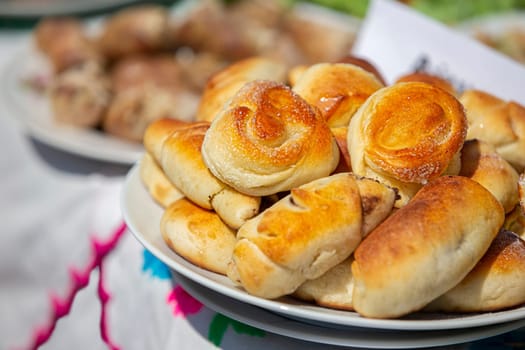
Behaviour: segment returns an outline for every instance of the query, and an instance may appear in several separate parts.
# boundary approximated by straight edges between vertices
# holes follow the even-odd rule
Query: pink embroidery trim
[[[197,313],[203,308],[203,304],[194,298],[189,294],[180,286],[176,286],[168,295],[166,301],[169,304],[173,304],[173,315],[176,316],[186,317],[188,315]]]
[[[123,235],[127,228],[123,221],[116,230],[111,235],[107,242],[102,242],[91,236],[92,254],[92,258],[83,270],[79,271],[73,267],[69,269],[69,272],[72,282],[64,300],[54,294],[50,295],[52,310],[52,314],[47,324],[36,328],[33,334],[29,349],[37,349],[48,341],[52,335],[59,319],[67,315],[70,311],[77,293],[88,285],[91,272],[98,268],[99,272],[99,277],[97,293],[102,309],[100,321],[100,327],[101,337],[111,350],[116,350],[120,349],[110,339],[107,321],[107,304],[110,298],[110,294],[106,289],[104,283],[104,275],[103,262],[105,258],[116,246]]]

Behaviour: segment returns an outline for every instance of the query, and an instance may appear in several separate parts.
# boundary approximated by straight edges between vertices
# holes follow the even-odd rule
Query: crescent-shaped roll
[[[202,147],[202,155],[205,163],[213,174],[223,182],[243,193],[255,196],[264,196],[291,189],[321,177],[328,176],[336,167],[339,161],[339,152],[337,144],[328,126],[316,109],[312,107],[288,87],[283,84],[271,81],[258,80],[245,84],[212,123],[206,134]]]
[[[384,86],[376,77],[375,75],[356,65],[347,63],[319,63],[308,67],[301,75],[292,89],[310,104],[318,108],[330,127],[346,127],[354,114],[370,95]]]
[[[224,223],[215,212],[204,209],[196,205],[186,198],[182,198],[170,205],[163,213],[160,226],[162,236],[167,245],[174,251],[192,263],[205,269],[221,274],[226,275],[227,269],[233,250],[236,241],[235,232]]]
[[[491,312],[509,308],[525,303],[525,242],[516,234],[502,228],[492,243],[485,255],[460,283],[430,303],[425,309],[430,311],[453,312]]]
[[[348,145],[353,173],[376,179],[398,189],[401,196],[395,206],[400,207],[406,204],[422,185],[435,178],[444,174],[457,175],[460,169],[460,151],[465,140],[467,129],[467,122],[463,108],[456,98],[442,89],[426,83],[418,82],[407,82],[392,85],[379,90],[369,97],[350,121],[348,129]]]
[[[204,164],[201,153],[201,148],[204,137],[209,127],[209,123],[199,122],[191,126],[180,128],[171,133],[164,142],[161,152],[161,160],[160,165],[169,180],[188,198],[196,204],[206,209],[212,209],[231,227],[236,229],[248,219],[258,214],[261,199],[258,197],[246,195],[234,190],[215,177]]]
[[[467,135],[467,139],[478,139],[494,145],[498,153],[516,168],[517,172],[522,172],[525,168],[525,107],[513,101],[508,102],[486,92],[478,90],[465,90],[459,99],[465,108],[469,126]]]
[[[317,279],[309,280],[304,283],[293,293],[293,297],[305,301],[314,302],[318,305],[332,309],[353,310],[352,296],[354,287],[354,280],[351,269],[351,265],[353,262],[353,254],[351,256],[325,273]]]
[[[477,140],[468,140],[465,143],[461,152],[461,161],[462,165],[459,175],[468,177],[478,182],[490,191],[500,202],[504,208],[506,213],[512,211],[519,202],[518,190],[517,185],[519,176],[515,169],[502,157],[498,154],[493,146],[485,142]]]
[[[164,208],[168,207],[171,204],[184,196],[168,179],[152,156],[146,152],[142,157],[139,163],[140,175],[142,182],[150,195],[154,200]]]
[[[197,110],[196,119],[202,121],[212,121],[223,108],[228,101],[232,98],[245,83],[257,80],[269,80],[279,82],[286,82],[286,66],[283,62],[273,59],[260,56],[256,56],[238,61],[230,65],[216,73],[209,79],[202,93],[200,102]]]
[[[354,284],[351,269],[351,265],[353,261],[353,254],[351,256],[316,279],[309,280],[302,284],[292,295],[296,298],[309,301],[313,301],[319,305],[331,308],[353,310],[352,297]],[[357,178],[357,182],[361,199],[363,211],[363,236],[365,236],[370,232],[389,215],[391,214],[395,200],[395,191],[392,189],[376,181],[364,178]]]
[[[197,123],[192,123],[170,118],[161,118],[148,125],[144,133],[143,140],[143,144],[147,152],[154,158],[156,162],[160,164],[161,160],[161,153],[164,142],[174,131],[178,129],[195,125]]]
[[[500,203],[491,193],[478,183],[468,178],[460,176],[443,176],[429,182],[413,197],[409,203],[392,214],[370,233],[359,245],[354,253],[355,260],[351,267],[354,278],[353,305],[356,311],[365,317],[378,318],[396,318],[419,310],[433,300],[458,284],[480,260],[497,234],[504,221],[504,211]]]
[[[358,184],[354,175],[350,173],[340,173],[331,176],[318,179],[291,190],[291,193],[239,228],[237,235],[238,241],[235,247],[228,275],[232,280],[240,283],[248,293],[266,298],[275,298],[292,293],[305,281],[317,278],[336,265],[348,258],[363,237],[363,207]]]

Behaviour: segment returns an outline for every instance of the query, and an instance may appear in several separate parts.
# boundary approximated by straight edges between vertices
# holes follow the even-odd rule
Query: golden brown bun
[[[209,127],[209,123],[201,122],[188,127],[180,128],[171,133],[164,142],[161,152],[161,160],[160,165],[167,177],[184,195],[196,204],[206,209],[212,209],[231,227],[236,229],[248,219],[254,216],[258,213],[260,202],[260,197],[249,196],[235,191],[215,177],[208,169],[204,163],[201,154],[201,148],[204,136]]]
[[[371,73],[356,65],[344,63],[319,63],[309,67],[301,74],[293,88],[294,91],[302,97],[310,104],[318,108],[330,127],[346,127],[357,109],[364,103],[366,99],[384,85]]]
[[[518,174],[514,168],[496,152],[493,146],[485,142],[477,140],[470,140],[465,142],[464,146],[461,152],[461,157],[462,167],[459,175],[468,177],[478,182],[490,191],[501,203],[507,213],[514,209],[519,200],[518,195],[518,189],[516,185],[518,181]]]
[[[467,90],[460,97],[460,101],[464,105],[469,125],[467,139],[478,139],[494,145],[498,153],[516,168],[517,172],[522,172],[525,168],[525,107],[513,101],[508,102],[490,94],[479,90]]]
[[[171,204],[184,196],[168,179],[159,166],[150,154],[146,152],[140,161],[140,175],[142,182],[153,199],[164,208],[168,207]]]
[[[469,274],[456,286],[430,303],[426,308],[427,310],[449,312],[488,312],[501,310],[525,303],[525,242],[512,232],[502,229],[496,237],[483,257]]]
[[[246,84],[234,97],[212,123],[206,134],[202,148],[203,159],[212,173],[223,182],[243,193],[256,196],[264,196],[291,189],[318,178],[329,175],[337,166],[339,159],[339,151],[335,140],[328,126],[317,111],[285,85],[275,82],[258,80]]]
[[[443,174],[457,175],[460,169],[460,152],[466,136],[467,124],[463,108],[456,98],[443,90],[427,83],[415,82],[395,84],[377,91],[361,107],[351,120],[348,130],[348,145],[353,173],[376,179],[399,189],[400,198],[396,205],[398,207],[404,206],[423,184]]]
[[[143,143],[146,150],[156,161],[159,165],[161,161],[161,153],[164,142],[174,131],[181,128],[195,125],[196,124],[170,118],[161,118],[149,124],[145,131],[143,138]]]
[[[403,82],[421,82],[428,83],[443,89],[456,97],[457,92],[451,82],[448,80],[439,76],[424,72],[414,72],[412,73],[406,74],[402,76],[397,79],[396,83]]]
[[[266,298],[274,298],[294,292],[305,281],[317,278],[333,267],[349,257],[365,233],[364,230],[381,219],[379,211],[384,218],[391,209],[394,201],[393,191],[384,187],[379,191],[373,186],[383,186],[375,182],[358,185],[359,181],[372,181],[356,179],[354,175],[349,173],[341,173],[316,180],[291,190],[291,194],[285,197],[241,227],[237,235],[238,239],[228,275],[233,281],[238,281],[249,293]],[[363,210],[372,213],[368,219],[363,218]]]
[[[334,267],[318,278],[307,281],[300,286],[293,294],[297,298],[309,301],[314,301],[319,305],[331,308],[352,310],[353,277],[351,271],[351,264],[354,256],[350,256],[349,258]],[[365,236],[370,232],[389,215],[392,211],[395,198],[395,191],[373,180],[362,178],[357,178],[357,182],[361,199],[363,211],[363,236]]]
[[[202,94],[200,103],[198,107],[196,118],[203,121],[211,121],[221,112],[225,105],[237,92],[245,83],[257,80],[268,80],[280,82],[286,81],[286,67],[282,62],[263,57],[252,57],[233,63],[211,77],[207,83]]]
[[[236,240],[234,231],[224,224],[217,214],[212,211],[206,210],[194,204],[189,200],[182,198],[169,206],[165,211],[162,217],[160,226],[163,239],[170,248],[183,257],[192,263],[200,267],[222,274],[226,274],[228,264],[230,260]]]
[[[457,176],[442,176],[426,185],[413,197],[409,203],[392,214],[367,236],[355,250],[352,271],[354,278],[353,305],[356,311],[365,317],[380,318],[392,318],[399,317],[418,310],[459,283],[484,255],[504,221],[504,212],[501,205],[488,190],[476,182],[465,177]]]

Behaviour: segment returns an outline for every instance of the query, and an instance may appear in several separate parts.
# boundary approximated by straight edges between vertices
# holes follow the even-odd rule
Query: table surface
[[[0,239],[0,349],[11,349],[106,349],[326,349],[331,347],[305,342],[259,330],[226,317],[205,306],[189,294],[172,278],[166,266],[142,248],[123,224],[119,203],[120,190],[129,167],[79,157],[48,146],[32,138],[13,116],[0,105],[0,217],[3,224]],[[506,349],[525,348],[525,328],[510,333],[472,343],[450,346],[442,349]],[[4,65],[16,49],[29,41],[29,32],[3,30],[0,34],[0,65]]]

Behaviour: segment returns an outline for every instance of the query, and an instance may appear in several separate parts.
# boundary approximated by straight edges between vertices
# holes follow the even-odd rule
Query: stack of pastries
[[[326,62],[286,69],[261,57],[253,57],[228,66],[212,78],[204,90],[202,102],[209,107],[191,123],[164,119],[151,123],[144,136],[145,154],[140,163],[141,180],[154,200],[165,209],[159,226],[163,239],[173,251],[199,267],[227,276],[232,282],[254,296],[271,299],[287,296],[330,308],[356,311],[360,316],[374,318],[398,318],[414,312],[482,312],[508,309],[525,303],[525,242],[521,236],[525,230],[525,176],[520,158],[525,152],[524,107],[477,90],[459,92],[440,78],[422,72],[407,75],[388,85],[371,63],[350,57],[331,63]],[[504,129],[509,132],[498,139],[493,132],[483,137],[481,124],[488,130]]]

